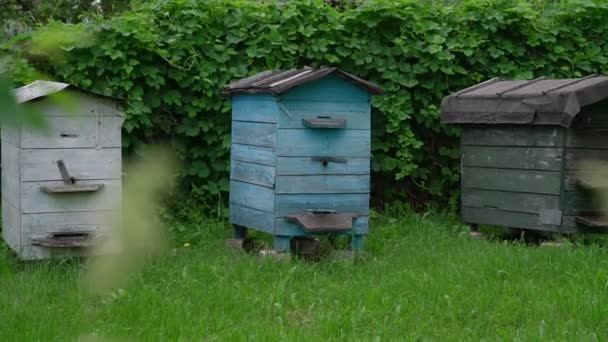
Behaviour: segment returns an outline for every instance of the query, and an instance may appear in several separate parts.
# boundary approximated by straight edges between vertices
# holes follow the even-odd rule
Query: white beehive
[[[84,91],[64,83],[37,81],[17,89],[13,92],[20,105],[39,112],[44,116],[48,126],[45,131],[29,127],[2,126],[1,135],[2,179],[2,229],[4,241],[24,260],[48,258],[53,256],[86,255],[90,247],[108,237],[110,218],[119,213],[121,206],[121,128],[124,117],[115,99]],[[70,107],[77,111],[72,112],[47,96],[58,92],[67,93]]]

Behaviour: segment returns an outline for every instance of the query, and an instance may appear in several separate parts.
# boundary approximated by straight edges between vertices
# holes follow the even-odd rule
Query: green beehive
[[[443,99],[441,121],[445,124],[458,124],[462,126],[461,147],[461,211],[463,221],[473,227],[482,224],[541,231],[568,233],[580,231],[597,231],[608,225],[598,212],[594,189],[586,180],[592,171],[586,162],[594,160],[608,161],[608,77],[592,76],[576,79],[551,79],[539,78],[528,81],[513,81],[493,79],[455,93]]]

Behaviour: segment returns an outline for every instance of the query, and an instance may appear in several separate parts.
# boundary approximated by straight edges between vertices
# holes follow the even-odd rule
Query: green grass
[[[373,220],[367,258],[353,260],[326,260],[319,262],[262,260],[227,250],[221,240],[230,234],[225,224],[202,221],[186,223],[172,222],[176,231],[189,232],[192,248],[182,247],[133,276],[127,287],[102,296],[93,296],[79,286],[79,278],[87,266],[76,261],[55,261],[24,264],[5,259],[0,286],[0,341],[63,340],[94,336],[112,339],[161,340],[411,340],[547,339],[556,340],[605,340],[608,336],[608,250],[595,244],[567,244],[561,247],[539,247],[503,241],[482,241],[471,239],[454,219],[433,215],[426,217],[394,209]],[[178,239],[183,244],[185,234]]]

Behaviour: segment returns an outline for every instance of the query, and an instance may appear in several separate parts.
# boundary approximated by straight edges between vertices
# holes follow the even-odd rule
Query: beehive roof
[[[87,90],[82,89],[66,83],[57,82],[51,81],[37,80],[31,83],[13,90],[13,93],[18,103],[23,103],[61,91],[67,88],[72,88],[101,97],[113,98],[121,101],[122,99],[104,95]]]
[[[500,78],[496,78],[465,89],[445,97],[442,102],[441,122],[451,124],[502,124],[557,125],[569,128],[574,118],[580,111],[582,107],[593,104],[608,98],[608,77],[591,75],[583,78],[563,79],[547,79],[543,77],[531,80],[504,80]]]
[[[248,94],[269,93],[275,95],[281,94],[297,86],[320,79],[329,75],[334,74],[364,89],[370,93],[378,95],[384,93],[384,90],[375,84],[333,67],[314,68],[306,67],[301,69],[293,69],[285,71],[265,71],[229,84],[224,87],[223,93],[228,95],[239,94]]]

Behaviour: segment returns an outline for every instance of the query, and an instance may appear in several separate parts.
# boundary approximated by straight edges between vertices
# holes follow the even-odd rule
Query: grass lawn
[[[371,340],[450,340],[509,339],[604,340],[608,338],[608,249],[596,244],[569,244],[559,247],[537,247],[520,243],[471,240],[455,219],[430,215],[425,217],[394,209],[373,219],[367,257],[360,260],[326,260],[319,262],[262,260],[226,250],[222,239],[230,234],[226,224],[196,222],[182,225],[195,233],[191,248],[179,247],[170,255],[149,265],[144,271],[133,275],[127,287],[102,296],[93,296],[79,286],[79,277],[87,266],[76,261],[57,261],[22,264],[3,256],[0,283],[0,341],[63,340],[91,337],[144,340]]]

